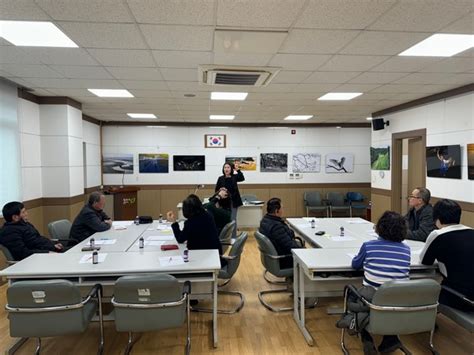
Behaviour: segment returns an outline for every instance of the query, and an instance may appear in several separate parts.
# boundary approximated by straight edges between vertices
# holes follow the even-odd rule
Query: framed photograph
[[[225,158],[225,162],[230,164],[233,167],[235,162],[239,162],[240,169],[243,171],[256,171],[257,157],[249,156],[243,156],[239,157],[231,156],[226,156]]]
[[[326,164],[325,173],[352,173],[354,168],[354,155],[349,153],[332,153],[326,155]]]
[[[224,134],[206,134],[204,140],[205,144],[205,148],[225,148],[226,146],[226,135]]]
[[[156,154],[139,154],[139,173],[169,173],[169,154]]]
[[[468,179],[470,180],[474,180],[474,144],[469,144],[467,145],[468,157]]]
[[[293,173],[319,173],[320,171],[321,159],[321,155],[316,153],[297,153],[292,156],[293,162]]]
[[[173,155],[173,171],[205,171],[205,155]]]
[[[288,153],[260,153],[260,168],[261,172],[287,172],[288,168]]]
[[[429,177],[461,179],[461,154],[460,145],[446,145],[444,146],[438,146],[426,147],[426,156],[427,176]]]
[[[381,148],[372,147],[370,148],[371,170],[390,170],[390,147],[388,146],[386,147],[379,147]]]
[[[103,156],[102,165],[102,169],[104,174],[133,174],[134,170],[133,161],[133,154],[119,153],[104,153]]]

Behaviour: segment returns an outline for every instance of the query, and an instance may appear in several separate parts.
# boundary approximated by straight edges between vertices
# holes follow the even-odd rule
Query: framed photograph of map
[[[319,173],[321,166],[321,155],[314,153],[297,153],[293,155],[293,173]]]
[[[349,153],[332,153],[326,155],[326,164],[325,173],[352,173],[354,168],[354,155]]]

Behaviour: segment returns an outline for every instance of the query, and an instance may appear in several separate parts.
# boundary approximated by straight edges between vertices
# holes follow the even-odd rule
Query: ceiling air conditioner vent
[[[256,67],[223,66],[201,65],[199,68],[199,81],[204,84],[211,85],[228,85],[251,86],[266,86],[280,70],[280,68]]]

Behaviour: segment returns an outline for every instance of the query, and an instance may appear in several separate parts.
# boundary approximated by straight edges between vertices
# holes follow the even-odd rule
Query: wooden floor
[[[326,306],[342,305],[342,300],[337,298],[322,299],[317,308],[307,312],[307,324],[316,341],[315,346],[309,347],[294,322],[292,312],[276,314],[265,309],[259,302],[257,296],[258,291],[278,286],[270,285],[263,280],[260,258],[255,239],[251,233],[247,242],[240,268],[232,281],[227,285],[225,289],[242,291],[246,298],[245,307],[236,315],[218,315],[219,344],[217,349],[213,349],[210,328],[212,315],[201,313],[192,313],[192,344],[191,353],[196,354],[322,354],[341,354],[339,343],[339,331],[334,325],[339,316],[330,316],[326,314]],[[133,349],[132,354],[183,354],[186,327],[178,329],[143,334],[138,340]],[[98,323],[93,323],[85,333],[80,335],[43,339],[43,354],[93,354],[97,351],[98,331]],[[443,316],[439,316],[437,321],[439,328],[435,334],[434,343],[441,354],[470,354],[474,348],[470,334]],[[116,332],[112,321],[105,324],[105,354],[119,354],[123,352],[127,339],[127,334]],[[6,350],[13,340],[9,335],[7,314],[4,310],[6,286],[1,286],[0,291],[0,349]],[[403,336],[402,341],[415,354],[429,354],[426,348],[428,333],[411,336]],[[349,337],[348,344],[351,354],[363,354],[357,338]],[[30,339],[16,354],[32,354],[35,346],[35,340]],[[227,296],[219,297],[220,306],[232,305],[232,299]],[[287,296],[281,296],[276,302],[291,304],[292,300]]]

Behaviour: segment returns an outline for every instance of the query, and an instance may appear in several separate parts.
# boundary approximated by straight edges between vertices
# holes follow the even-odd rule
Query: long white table
[[[305,313],[304,302],[298,303],[298,298],[302,300],[306,297],[325,297],[342,296],[345,284],[361,285],[363,272],[352,269],[351,264],[353,256],[357,254],[362,244],[367,241],[378,237],[373,230],[373,224],[358,218],[337,218],[315,219],[316,226],[313,230],[309,218],[291,218],[287,220],[292,228],[310,244],[316,248],[308,249],[292,249],[294,264],[294,318],[298,326],[309,345],[313,345],[315,341],[305,326]],[[403,242],[411,247],[411,261],[410,278],[437,278],[436,266],[424,266],[419,261],[419,255],[425,243],[407,240]],[[320,236],[314,234],[320,230],[327,231],[326,235]],[[344,237],[340,236],[340,226],[344,226]]]

